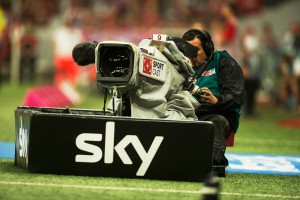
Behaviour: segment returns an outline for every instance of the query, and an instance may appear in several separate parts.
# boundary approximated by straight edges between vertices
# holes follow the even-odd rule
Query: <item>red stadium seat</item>
[[[234,145],[234,138],[235,134],[233,130],[230,134],[231,135],[227,138],[226,145],[228,147],[233,147]]]

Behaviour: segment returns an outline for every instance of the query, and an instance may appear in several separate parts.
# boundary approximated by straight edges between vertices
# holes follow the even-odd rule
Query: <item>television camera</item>
[[[195,82],[196,77],[190,59],[196,58],[198,49],[181,38],[173,37],[169,37],[165,35],[156,34],[150,39],[143,39],[137,46],[133,43],[116,41],[91,42],[81,43],[75,46],[72,53],[74,61],[79,65],[83,66],[94,63],[96,67],[96,80],[100,87],[112,92],[112,98],[108,107],[115,115],[136,117],[141,118],[154,118],[178,120],[193,120],[197,119],[194,109],[201,105],[192,95],[199,91]]]

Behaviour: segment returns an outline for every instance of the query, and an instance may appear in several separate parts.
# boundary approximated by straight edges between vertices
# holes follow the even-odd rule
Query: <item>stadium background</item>
[[[81,31],[84,35],[82,39],[84,41],[99,40],[115,40],[128,41],[138,43],[142,38],[150,37],[154,33],[163,33],[174,36],[180,36],[187,29],[191,27],[201,27],[210,31],[214,39],[216,38],[220,31],[224,19],[221,14],[220,10],[222,3],[227,1],[211,0],[160,1],[156,0],[152,1],[149,0],[141,2],[133,0],[124,0],[102,1],[90,0],[86,1],[72,0],[59,1],[57,0],[51,1],[41,0],[37,2],[32,0],[16,0],[14,1],[2,0],[1,5],[2,14],[1,27],[3,44],[1,50],[1,72],[3,79],[9,79],[14,82],[18,82],[18,47],[18,42],[26,30],[36,38],[36,67],[37,79],[42,80],[54,74],[53,60],[54,56],[53,43],[53,35],[56,29],[62,26],[65,21],[70,21],[72,27]],[[284,1],[276,0],[248,0],[244,1],[238,0],[231,0],[229,1],[234,7],[238,23],[238,31],[236,36],[236,40],[241,40],[242,35],[247,26],[253,26],[256,30],[257,37],[261,37],[263,24],[268,23],[278,48],[282,48],[284,34],[288,31],[291,21],[299,20],[298,13],[299,1],[291,0]],[[214,40],[216,47],[220,49],[224,47],[215,40]],[[9,48],[4,48],[7,39]],[[240,60],[240,55],[235,55],[236,60]]]
[[[55,55],[53,46],[54,34],[66,20],[70,20],[73,28],[83,33],[82,41],[99,40],[113,40],[130,41],[136,43],[146,37],[150,37],[154,33],[164,33],[174,36],[180,35],[187,29],[191,27],[203,27],[209,30],[216,39],[216,45],[221,49],[222,45],[218,43],[218,35],[224,20],[221,15],[220,10],[223,1],[217,0],[202,0],[168,1],[150,0],[143,1],[127,0],[100,1],[92,0],[85,1],[75,0],[63,1],[55,0],[51,1],[41,0],[0,0],[0,28],[1,32],[0,53],[0,141],[11,143],[15,141],[14,111],[17,106],[23,104],[29,90],[47,85],[54,85],[62,79],[56,80]],[[95,199],[100,196],[106,199],[139,199],[142,195],[147,199],[199,199],[199,184],[194,183],[133,180],[122,180],[118,179],[43,175],[30,174],[13,166],[13,160],[0,158],[0,165],[0,199],[32,199],[37,198],[52,199],[73,199],[77,197],[88,199]],[[261,66],[260,71],[262,84],[256,97],[256,111],[254,116],[242,116],[241,123],[234,147],[228,149],[228,153],[237,153],[272,154],[300,156],[299,115],[295,102],[290,97],[284,102],[279,102],[278,89],[279,78],[277,58],[275,63],[269,67]],[[234,0],[229,2],[234,5],[238,22],[238,34],[235,41],[241,41],[242,34],[248,25],[254,27],[258,38],[262,37],[262,25],[266,23],[272,28],[273,38],[278,48],[277,54],[269,56],[279,58],[284,50],[284,35],[289,31],[291,22],[300,20],[298,12],[300,5],[300,1],[296,0]],[[261,175],[229,173],[227,178],[221,180],[222,188],[222,199],[300,199],[299,182],[299,176]],[[94,84],[93,66],[81,68],[75,84],[70,84],[80,97],[80,101],[66,106],[97,109],[102,107],[102,98]],[[31,75],[30,70],[24,73],[23,79],[20,79],[20,52],[21,38],[26,29],[36,40],[35,59],[35,73]],[[258,49],[262,50],[264,47],[260,41]],[[241,60],[238,54],[236,59]],[[71,78],[67,75],[66,80]],[[158,192],[161,188],[165,190]],[[53,193],[57,194],[56,198]]]

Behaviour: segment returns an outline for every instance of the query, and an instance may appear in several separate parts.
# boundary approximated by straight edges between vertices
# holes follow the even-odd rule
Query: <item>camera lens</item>
[[[130,52],[128,48],[126,47],[115,47],[107,46],[109,47],[104,47],[102,51],[100,60],[101,64],[101,69],[100,69],[104,77],[124,77],[129,73],[130,65]]]

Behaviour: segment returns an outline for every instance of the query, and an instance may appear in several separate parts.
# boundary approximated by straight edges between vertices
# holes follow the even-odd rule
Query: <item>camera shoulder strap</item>
[[[197,72],[194,77],[195,80],[198,79],[205,70],[207,65],[207,61],[204,61],[199,67],[198,71]]]

